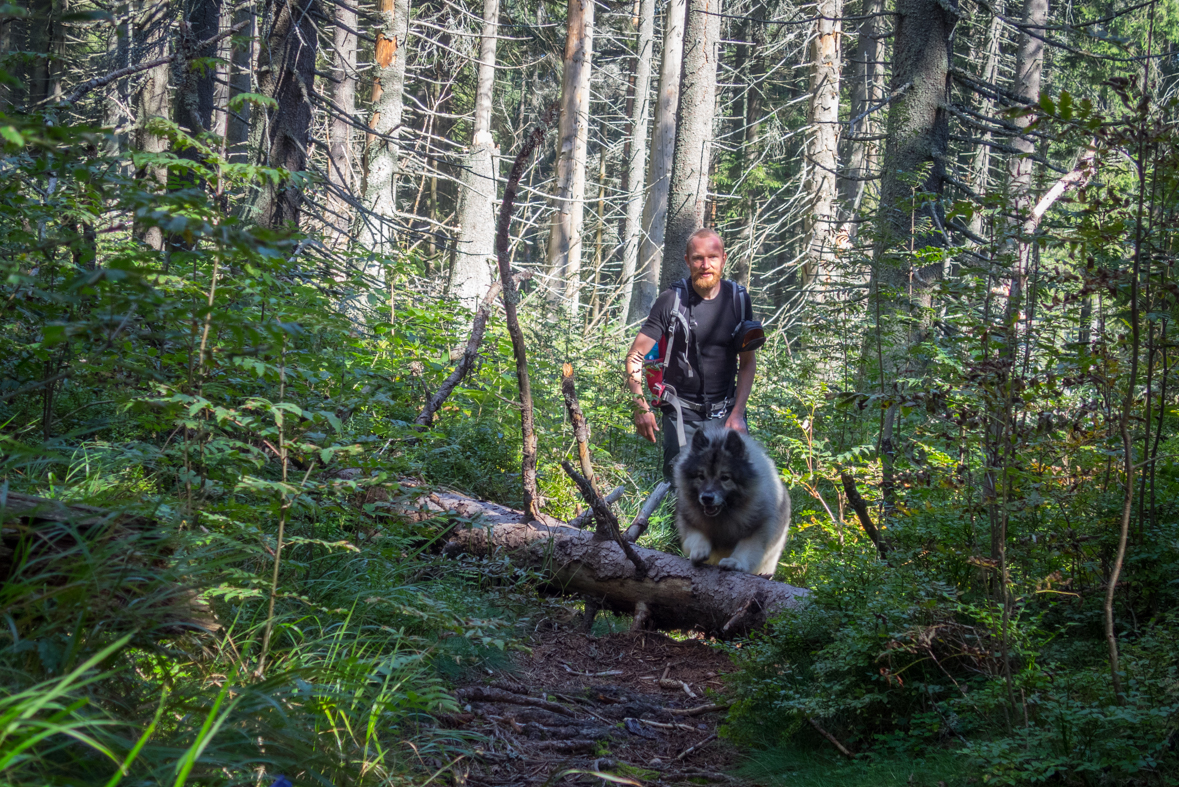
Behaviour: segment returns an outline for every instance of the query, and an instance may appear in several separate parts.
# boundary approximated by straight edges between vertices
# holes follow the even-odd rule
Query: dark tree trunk
[[[198,58],[206,58],[216,54],[215,48],[211,47],[214,51],[198,51],[194,44],[217,36],[220,22],[221,0],[190,0],[185,17],[186,24],[182,30],[180,42],[181,56],[178,62],[179,82],[175,88],[174,117],[177,124],[189,134],[197,134],[211,130],[214,106],[215,69],[206,67],[198,67],[192,62]],[[195,151],[185,150],[180,154],[187,158],[193,158],[197,155]]]
[[[277,106],[266,109],[260,123],[259,158],[261,164],[299,174],[306,169],[312,111],[309,99],[313,87],[318,32],[311,14],[315,7],[315,0],[268,0],[268,12],[264,17],[273,20],[262,50],[259,66],[259,88],[263,94],[275,100]],[[298,227],[302,198],[300,188],[288,182],[263,186],[256,205],[256,219],[261,225],[277,228],[292,224]]]
[[[914,303],[927,304],[931,285],[941,277],[941,263],[914,269],[911,249],[943,244],[942,221],[936,202],[921,194],[936,196],[943,192],[949,131],[947,110],[952,33],[957,20],[957,0],[898,0],[891,94],[899,93],[889,106],[878,217],[873,290],[884,286],[911,293]]]

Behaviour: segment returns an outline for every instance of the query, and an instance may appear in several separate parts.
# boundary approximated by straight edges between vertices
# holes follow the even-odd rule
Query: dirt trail
[[[530,638],[531,653],[520,653],[513,674],[498,672],[483,683],[466,685],[457,691],[464,712],[454,721],[463,728],[483,733],[488,739],[460,774],[457,783],[480,787],[604,783],[599,779],[574,774],[558,780],[557,776],[568,769],[595,770],[627,778],[642,785],[711,784],[748,784],[724,774],[738,762],[735,750],[715,733],[724,712],[705,707],[723,703],[721,675],[734,669],[727,655],[699,640],[676,641],[660,633],[626,633],[595,637],[582,634],[577,618],[544,622]]]

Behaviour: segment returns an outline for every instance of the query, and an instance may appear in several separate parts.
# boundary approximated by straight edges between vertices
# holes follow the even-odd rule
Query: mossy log
[[[614,541],[598,540],[593,533],[559,523],[530,521],[520,511],[448,492],[440,492],[421,497],[416,515],[425,517],[447,512],[480,524],[462,526],[451,532],[443,553],[481,555],[504,553],[516,564],[533,568],[546,578],[546,588],[554,592],[582,596],[597,607],[635,616],[646,627],[664,630],[696,630],[721,639],[742,635],[764,624],[769,617],[798,606],[809,591],[758,576],[722,570],[708,565],[697,567],[685,558],[637,546],[635,550],[647,568],[646,576],[636,580],[636,568]]]

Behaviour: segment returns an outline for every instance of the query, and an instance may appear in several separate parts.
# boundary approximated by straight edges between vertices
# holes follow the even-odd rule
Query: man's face
[[[720,237],[713,235],[697,236],[689,242],[685,256],[692,282],[697,288],[710,289],[720,283],[726,257]]]

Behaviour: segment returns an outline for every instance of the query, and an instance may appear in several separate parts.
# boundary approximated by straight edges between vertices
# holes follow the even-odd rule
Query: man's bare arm
[[[655,340],[640,333],[634,341],[625,358],[626,384],[633,397],[634,421],[637,434],[653,443],[656,442],[655,434],[659,429],[657,419],[647,402],[643,389],[643,361],[648,352],[655,346]]]
[[[736,386],[735,403],[732,411],[726,420],[725,425],[743,432],[747,431],[745,415],[747,402],[751,393],[756,371],[756,359],[755,352],[751,351],[738,354],[739,367]]]

